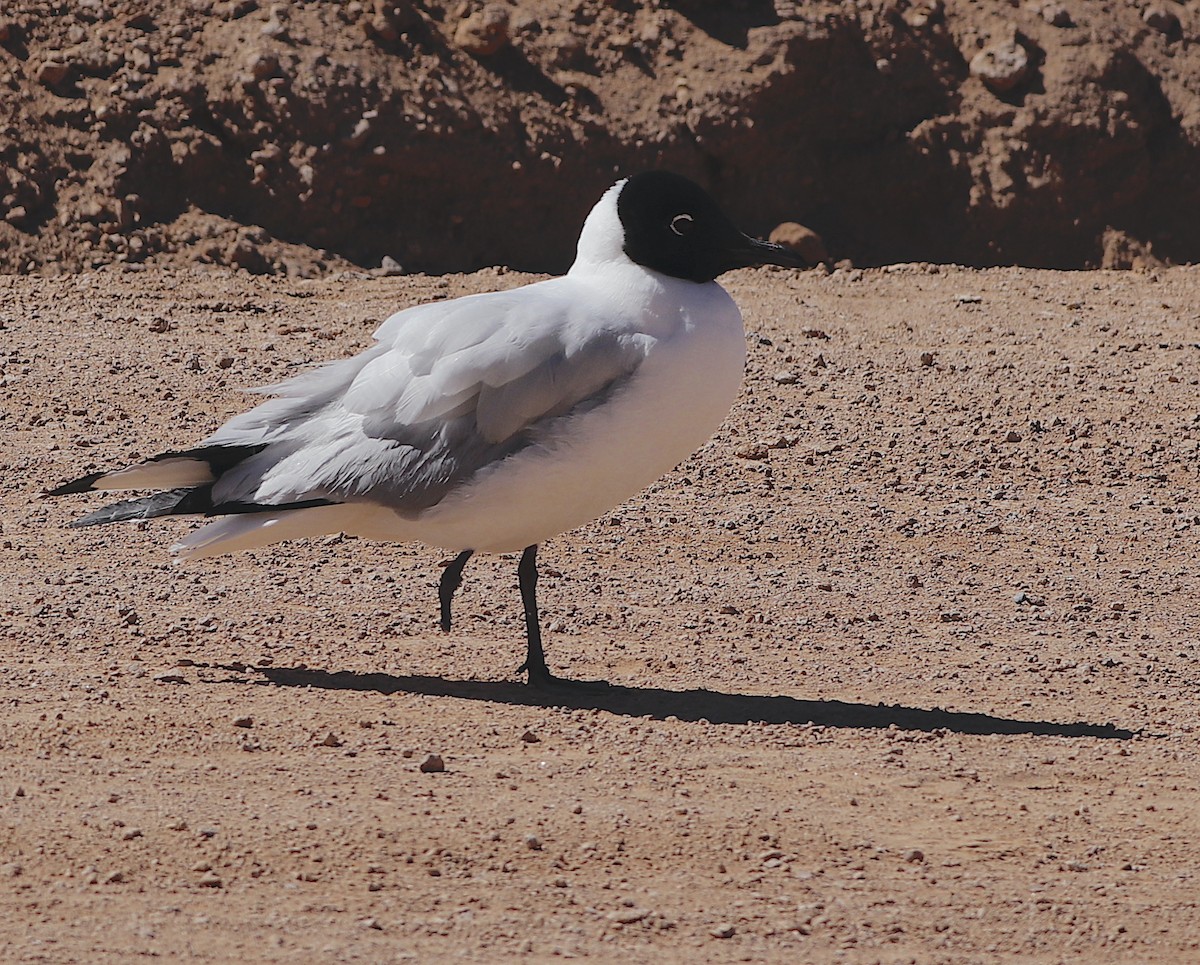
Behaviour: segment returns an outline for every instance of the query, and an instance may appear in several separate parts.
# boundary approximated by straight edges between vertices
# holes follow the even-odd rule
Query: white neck
[[[576,258],[568,274],[573,275],[584,274],[614,263],[630,263],[623,249],[624,231],[617,211],[617,198],[625,182],[624,178],[610,187],[592,209],[585,221],[578,241]]]

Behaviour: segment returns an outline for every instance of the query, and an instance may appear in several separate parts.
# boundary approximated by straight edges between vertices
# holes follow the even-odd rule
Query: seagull
[[[802,267],[799,254],[741,233],[700,186],[679,174],[649,170],[619,181],[605,192],[585,220],[568,274],[521,287],[410,307],[390,316],[375,332],[373,345],[352,358],[328,362],[276,385],[250,390],[274,397],[233,418],[192,448],[165,452],[126,468],[88,474],[47,492],[53,496],[111,490],[158,490],[106,506],[69,524],[76,527],[180,515],[217,517],[171,547],[177,561],[196,560],[295,539],[340,533],[384,541],[416,541],[456,553],[439,580],[440,627],[450,631],[452,598],[473,553],[521,553],[517,572],[527,634],[527,657],[519,669],[536,688],[604,688],[604,681],[575,681],[553,675],[546,664],[536,601],[538,544],[601,516],[669,472],[708,439],[726,416],[740,388],[745,362],[745,338],[740,310],[715,279],[728,270],[763,264]]]

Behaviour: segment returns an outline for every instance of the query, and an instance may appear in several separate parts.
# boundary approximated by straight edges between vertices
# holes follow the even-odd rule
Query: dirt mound
[[[458,270],[498,263],[547,271],[566,267],[581,215],[618,172],[663,165],[697,177],[755,231],[795,220],[819,231],[833,256],[865,263],[923,260],[1075,267],[1197,260],[1200,183],[1200,59],[1195,8],[1168,3],[988,2],[674,2],[448,3],[441,0],[265,4],[250,0],[197,0],[171,5],[82,0],[65,8],[48,0],[14,0],[0,12],[0,89],[15,111],[0,140],[0,268],[75,270],[109,262],[221,263],[263,272],[313,273],[333,264],[379,265],[385,255],[409,270]]]

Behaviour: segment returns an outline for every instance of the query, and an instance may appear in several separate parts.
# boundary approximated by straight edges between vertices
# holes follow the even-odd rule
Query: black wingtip
[[[107,473],[97,471],[61,485],[42,494],[47,497],[53,497],[94,491],[94,484]]]

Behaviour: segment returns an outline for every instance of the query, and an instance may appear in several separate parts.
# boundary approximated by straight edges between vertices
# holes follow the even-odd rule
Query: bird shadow
[[[576,709],[596,709],[623,716],[733,724],[807,724],[840,728],[878,729],[890,727],[929,732],[937,730],[974,735],[1019,735],[1131,739],[1136,733],[1114,725],[1083,722],[1061,723],[1000,717],[985,714],[878,704],[864,704],[833,700],[805,700],[792,697],[729,693],[704,689],[674,690],[650,687],[613,687],[597,693],[547,693],[518,682],[459,680],[430,676],[400,676],[381,673],[333,672],[304,668],[246,667],[263,677],[263,683],[277,686],[451,697],[520,706],[560,706]]]

